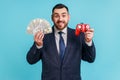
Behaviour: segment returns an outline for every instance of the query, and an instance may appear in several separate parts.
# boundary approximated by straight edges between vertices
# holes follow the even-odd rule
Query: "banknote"
[[[52,32],[52,28],[49,22],[45,19],[39,18],[35,18],[37,19],[33,19],[29,24],[27,28],[27,33],[35,35],[38,31],[42,31],[44,34],[48,34]]]

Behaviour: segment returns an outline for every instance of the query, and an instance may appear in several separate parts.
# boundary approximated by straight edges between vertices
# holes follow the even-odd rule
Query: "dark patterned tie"
[[[63,32],[59,31],[61,32],[58,32],[60,36],[59,42],[59,46],[60,54],[59,53],[60,57],[61,61],[62,61],[64,54],[65,49],[65,45],[64,40],[62,36]]]

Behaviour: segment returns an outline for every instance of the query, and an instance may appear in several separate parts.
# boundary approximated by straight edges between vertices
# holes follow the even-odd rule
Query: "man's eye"
[[[66,15],[62,15],[62,17],[66,17]]]
[[[60,17],[58,15],[54,15],[54,17]]]

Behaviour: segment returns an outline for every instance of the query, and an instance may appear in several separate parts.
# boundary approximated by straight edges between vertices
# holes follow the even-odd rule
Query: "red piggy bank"
[[[77,36],[82,32],[86,32],[89,28],[90,30],[90,26],[88,24],[84,24],[82,22],[81,24],[77,24],[75,32],[75,35]]]

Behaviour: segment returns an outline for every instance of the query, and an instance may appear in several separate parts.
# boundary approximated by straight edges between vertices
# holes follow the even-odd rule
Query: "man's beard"
[[[57,29],[62,30],[66,27],[69,26],[67,25],[69,24],[64,21],[58,21],[56,25],[54,22],[54,26],[55,25]],[[60,27],[59,23],[63,23],[65,25],[62,27]]]

